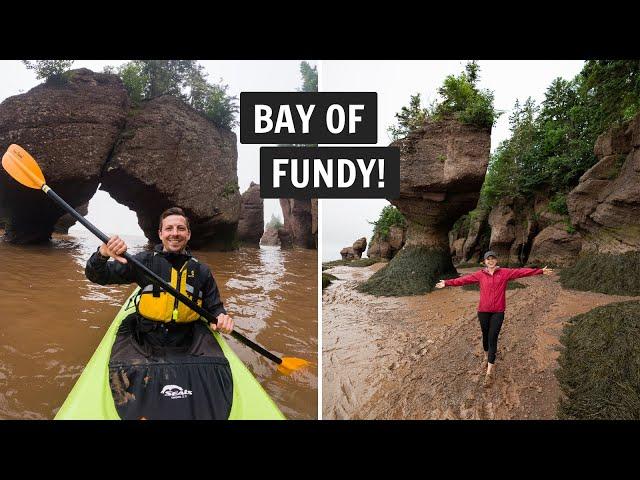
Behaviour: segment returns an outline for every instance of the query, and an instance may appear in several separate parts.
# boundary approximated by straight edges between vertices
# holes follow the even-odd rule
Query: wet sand
[[[340,278],[323,291],[323,419],[555,419],[560,390],[554,375],[559,354],[559,339],[564,323],[571,317],[605,304],[639,298],[566,290],[562,288],[557,275],[528,277],[517,280],[528,288],[507,291],[507,309],[499,340],[495,382],[490,389],[482,388],[483,379],[481,333],[476,314],[479,292],[452,287],[413,297],[376,297],[358,292],[353,288],[384,265],[378,264],[366,268],[338,267],[325,271]],[[460,273],[469,273],[477,269],[459,269]]]

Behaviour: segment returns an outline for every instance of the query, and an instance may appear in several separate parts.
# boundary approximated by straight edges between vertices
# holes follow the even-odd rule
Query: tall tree
[[[318,92],[318,80],[317,67],[315,66],[312,67],[308,62],[302,61],[300,65],[300,72],[302,77],[303,83],[301,89],[302,92]]]

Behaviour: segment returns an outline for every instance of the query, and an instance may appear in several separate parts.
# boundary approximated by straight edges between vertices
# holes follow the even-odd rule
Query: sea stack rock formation
[[[210,244],[219,248],[231,248],[234,240],[241,207],[237,176],[236,134],[220,128],[178,98],[164,95],[142,103],[141,107],[131,110],[124,130],[104,170],[101,189],[107,191],[114,199],[137,213],[138,222],[146,237],[153,243],[157,243],[158,218],[162,211],[173,206],[180,206],[190,218],[192,236],[189,244],[194,248]]]
[[[23,147],[35,158],[42,170],[48,185],[75,208],[88,202],[97,189],[102,169],[125,124],[129,103],[127,93],[121,80],[116,75],[96,73],[86,69],[80,69],[67,72],[67,80],[50,81],[39,85],[24,94],[9,97],[0,104],[0,149],[3,154],[11,144],[15,143]],[[39,191],[22,186],[0,168],[0,216],[6,219],[6,230],[4,240],[20,244],[45,242],[50,239],[55,223],[65,212]]]
[[[241,208],[236,169],[237,158],[235,133],[218,127],[183,101],[171,96],[159,96],[132,108],[125,88],[119,76],[82,69],[68,72],[62,77],[44,83],[23,94],[8,98],[0,106],[0,148],[4,152],[11,143],[19,144],[36,158],[50,186],[74,208],[88,203],[99,185],[118,202],[136,212],[139,224],[150,242],[157,243],[158,216],[163,210],[172,206],[182,207],[190,218],[192,234],[190,245],[195,248],[206,245],[225,249],[233,247]],[[0,217],[6,220],[4,240],[21,244],[47,241],[64,212],[40,192],[20,186],[2,170],[0,174]]]
[[[284,222],[284,227],[291,239],[291,243],[295,246],[310,249],[314,249],[317,241],[314,237],[312,229],[312,204],[311,200],[284,199],[280,199],[280,204],[283,212]]]
[[[352,246],[343,248],[340,252],[343,260],[347,260],[360,259],[362,256],[362,254],[366,249],[367,242],[365,236],[353,242]]]
[[[452,117],[437,121],[429,120],[426,124],[403,139],[390,144],[400,148],[401,159],[400,197],[391,201],[402,213],[407,221],[406,243],[402,251],[391,260],[387,266],[376,273],[362,286],[362,290],[381,295],[390,294],[418,294],[431,290],[440,276],[455,273],[451,258],[448,234],[457,219],[476,207],[489,160],[490,146],[490,129],[462,123]],[[402,281],[402,288],[395,289],[391,284],[395,283],[399,286]]]
[[[242,203],[237,232],[238,240],[246,245],[258,246],[263,233],[264,215],[264,202],[260,195],[260,185],[251,182],[250,187],[242,195]]]

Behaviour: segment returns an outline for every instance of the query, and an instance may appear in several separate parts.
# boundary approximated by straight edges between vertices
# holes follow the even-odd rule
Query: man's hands
[[[234,327],[234,323],[231,317],[223,313],[222,313],[217,316],[217,324],[210,323],[211,329],[215,331],[218,331],[222,333],[227,334],[231,333]]]
[[[444,280],[440,280],[435,286],[436,288],[440,289],[445,287],[445,283]]]
[[[116,235],[110,237],[107,243],[100,246],[99,250],[101,255],[105,257],[108,256],[113,258],[117,261],[123,264],[127,264],[127,260],[122,256],[127,250],[127,245],[121,238]]]
[[[553,269],[551,269],[546,266],[542,268],[544,276],[545,275],[550,275],[554,273]]]

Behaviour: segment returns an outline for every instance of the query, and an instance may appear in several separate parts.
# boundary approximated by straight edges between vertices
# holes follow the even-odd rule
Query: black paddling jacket
[[[199,315],[171,295],[155,285],[129,263],[123,264],[116,261],[109,261],[97,251],[88,260],[85,271],[87,278],[93,282],[101,285],[138,283],[141,289],[136,301],[138,313],[147,319],[163,322],[187,323],[200,319]],[[183,261],[176,262],[177,255],[161,251],[164,247],[160,244],[155,247],[153,252],[141,252],[133,256],[140,262],[180,292],[217,317],[221,313],[226,313],[213,275],[207,266],[200,263],[186,249],[184,255],[179,256]]]

